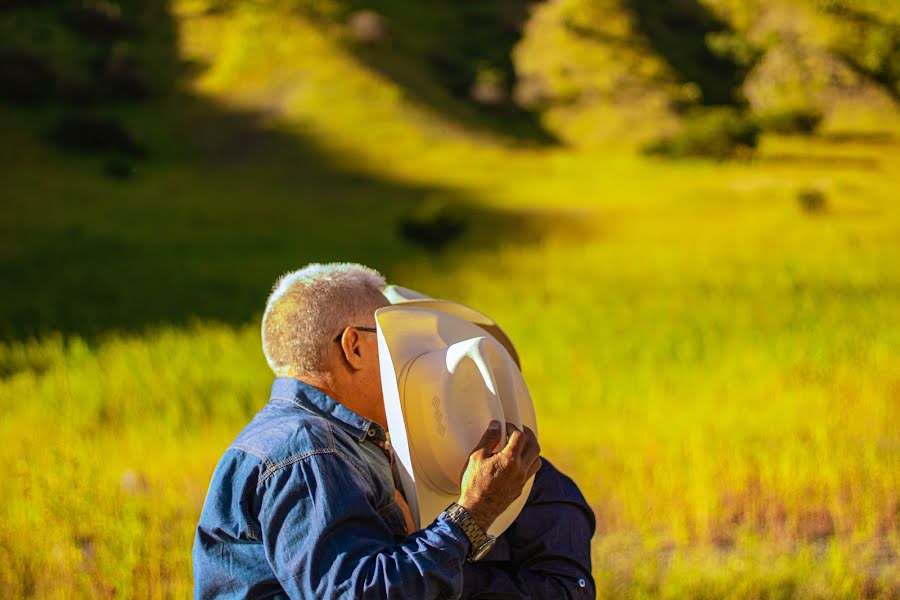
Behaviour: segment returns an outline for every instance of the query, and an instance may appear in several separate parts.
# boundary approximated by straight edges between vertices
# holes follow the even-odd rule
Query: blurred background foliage
[[[536,403],[546,455],[579,482],[598,517],[593,573],[604,598],[900,598],[900,203],[900,4],[889,0],[581,0],[449,2],[317,0],[7,0],[0,2],[0,357],[0,458],[8,491],[0,505],[0,595],[7,597],[186,597],[191,593],[190,544],[212,467],[230,440],[266,399],[270,376],[259,350],[258,322],[267,291],[278,274],[315,260],[355,260],[381,269],[390,281],[469,303],[496,317],[515,341]]]

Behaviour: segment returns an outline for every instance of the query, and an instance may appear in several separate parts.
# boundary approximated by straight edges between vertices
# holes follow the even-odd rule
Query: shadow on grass
[[[900,138],[889,132],[882,132],[833,131],[833,132],[822,133],[817,135],[825,142],[841,144],[846,143],[858,143],[870,145],[887,146],[896,145],[900,142]]]
[[[862,76],[870,79],[880,85],[896,102],[900,102],[900,25],[880,17],[875,11],[871,12],[856,9],[842,2],[823,3],[823,10],[843,20],[851,29],[850,34],[842,37],[839,43],[838,53],[850,67]]]
[[[698,0],[680,0],[676,2],[660,2],[656,0],[626,0],[635,16],[638,27],[659,56],[666,60],[682,81],[695,83],[701,90],[700,103],[707,105],[741,105],[740,87],[750,65],[740,65],[732,57],[716,55],[709,46],[709,34],[734,35],[733,31]]]
[[[548,217],[491,211],[456,190],[410,184],[362,172],[341,156],[331,155],[312,140],[269,121],[263,115],[229,109],[186,92],[185,75],[157,83],[155,96],[141,103],[111,108],[99,101],[90,111],[113,114],[147,149],[147,157],[130,163],[127,178],[105,169],[109,156],[67,152],[50,146],[44,132],[56,114],[72,109],[63,99],[48,108],[18,108],[0,111],[0,158],[7,173],[0,181],[2,243],[0,247],[0,340],[20,340],[54,331],[92,338],[109,331],[141,331],[158,324],[180,324],[203,318],[241,325],[258,317],[272,283],[279,274],[312,261],[358,261],[376,267],[390,277],[396,266],[417,261],[446,266],[471,250],[480,252],[502,244],[534,242],[555,225]],[[466,223],[439,252],[402,236],[400,224],[423,203],[438,200]],[[163,11],[143,31],[152,31],[153,65],[178,64],[172,19]],[[170,41],[161,53],[159,40]]]
[[[520,108],[511,97],[517,79],[511,53],[521,37],[530,6],[539,0],[508,2],[494,0],[472,3],[443,0],[426,3],[380,0],[371,2],[342,1],[340,15],[346,19],[356,11],[371,11],[383,18],[386,39],[380,43],[350,42],[349,47],[361,62],[397,82],[412,98],[465,127],[494,134],[513,142],[540,145],[554,145],[559,142],[540,122],[538,113]],[[491,100],[479,103],[475,98],[480,95],[478,89]]]
[[[870,171],[882,171],[882,161],[877,158],[872,157],[819,154],[789,153],[772,153],[754,157],[752,160],[754,164],[780,166],[806,166],[818,168],[840,169]]]

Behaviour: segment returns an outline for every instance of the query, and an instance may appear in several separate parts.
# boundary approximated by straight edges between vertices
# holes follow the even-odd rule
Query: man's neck
[[[341,400],[339,391],[335,385],[332,377],[327,374],[320,376],[316,375],[296,374],[292,372],[287,375],[314,387],[320,391],[326,394],[333,399],[343,404]]]
[[[321,375],[300,375],[290,374],[290,376],[316,388],[347,408],[364,418],[377,423],[387,430],[387,425],[383,407],[374,407],[359,401],[364,395],[358,393],[349,385],[339,383],[329,372]]]

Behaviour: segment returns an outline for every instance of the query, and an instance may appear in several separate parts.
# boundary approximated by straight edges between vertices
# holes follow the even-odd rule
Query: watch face
[[[489,553],[493,547],[496,541],[496,537],[490,536],[472,555],[470,560],[473,562],[479,560]]]

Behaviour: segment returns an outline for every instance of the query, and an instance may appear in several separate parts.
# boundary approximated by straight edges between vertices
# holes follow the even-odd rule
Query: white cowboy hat
[[[477,325],[489,333],[501,343],[513,359],[517,366],[521,369],[521,365],[518,354],[511,340],[499,326],[488,316],[463,304],[451,301],[432,298],[414,290],[396,285],[387,285],[382,292],[393,305],[416,306],[444,312],[451,314],[471,322]]]
[[[502,441],[506,440],[506,421],[520,428],[525,425],[536,432],[536,418],[530,395],[521,373],[504,346],[478,326],[462,318],[442,311],[401,304],[380,309],[375,312],[383,393],[391,443],[397,459],[401,482],[415,525],[419,528],[429,523],[460,497],[461,478],[470,454],[493,419],[501,423]],[[489,526],[488,533],[496,536],[503,532],[519,514],[531,490],[533,477],[526,483],[521,495]]]

